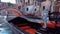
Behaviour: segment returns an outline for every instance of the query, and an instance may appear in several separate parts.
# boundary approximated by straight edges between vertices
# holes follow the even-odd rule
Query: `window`
[[[26,2],[26,5],[28,5],[28,2]]]
[[[13,4],[9,3],[8,2],[8,6],[11,6]]]
[[[1,9],[1,4],[0,7]]]
[[[18,9],[21,9],[21,6],[19,6]]]
[[[28,8],[26,8],[26,11],[28,11]]]
[[[45,8],[45,6],[43,6],[43,11]]]
[[[22,0],[19,1],[22,2]]]
[[[36,7],[35,10],[36,12]]]
[[[36,7],[36,3],[35,1],[35,5]]]
[[[30,0],[28,0],[28,3],[30,3]]]

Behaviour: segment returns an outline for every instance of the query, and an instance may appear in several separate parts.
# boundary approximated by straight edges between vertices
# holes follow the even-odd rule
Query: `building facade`
[[[60,13],[60,0],[58,0],[54,2],[54,8],[53,6],[54,10],[55,11],[59,11]]]
[[[51,1],[50,0],[16,0],[16,2],[18,4],[20,8],[24,10],[23,12],[27,15],[27,14],[30,14],[30,13],[36,16],[41,16],[43,14],[43,12],[48,12],[50,10]],[[28,11],[27,11],[27,8],[28,8]],[[30,9],[33,8],[33,9]],[[30,11],[33,10],[33,11]],[[32,7],[33,6],[33,7]],[[24,8],[24,9],[23,8]]]
[[[13,18],[17,16],[20,16],[20,11],[18,11],[18,6],[15,4],[7,3],[1,2],[0,5],[0,15],[7,16],[9,17],[7,18]]]
[[[9,8],[18,9],[18,6],[15,4],[8,3],[2,2],[0,4],[0,10],[6,9]]]

